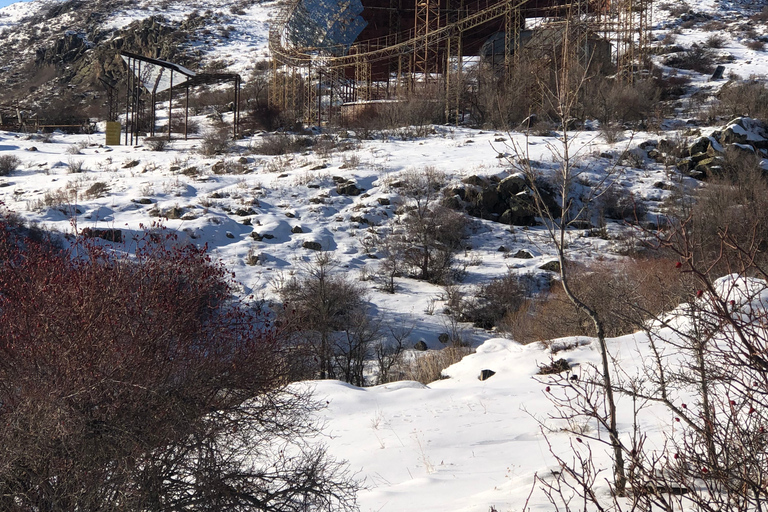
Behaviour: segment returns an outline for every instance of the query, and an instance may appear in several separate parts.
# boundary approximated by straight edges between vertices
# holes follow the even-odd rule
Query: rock
[[[560,271],[560,265],[559,261],[555,260],[552,260],[548,262],[539,267],[539,269],[550,272],[559,273]]]
[[[341,195],[356,196],[362,193],[363,191],[362,189],[358,188],[354,182],[346,182],[344,183],[339,183],[336,188],[336,192]]]
[[[442,205],[453,210],[461,211],[463,208],[463,203],[458,195],[454,195],[449,197],[445,197],[442,201]]]
[[[308,249],[316,251],[321,251],[322,247],[320,243],[315,241],[304,241],[302,245],[302,247]]]
[[[304,232],[300,225],[299,227],[298,225],[293,227],[292,226],[291,233],[298,234],[304,233]]]
[[[197,218],[197,215],[192,212],[186,212],[188,213],[184,213],[181,217],[181,220],[185,220],[185,221],[198,219]]]
[[[120,243],[122,242],[122,231],[119,229],[103,229],[85,228],[81,231],[81,235],[86,238],[100,238],[111,242]]]
[[[236,215],[242,217],[253,215],[257,214],[256,213],[252,208],[239,208],[233,213]]]
[[[440,333],[438,336],[438,341],[443,344],[447,344],[450,340],[450,337],[448,333]]]
[[[242,164],[244,165],[248,163],[248,159],[247,158],[243,156],[238,159],[238,163]]]
[[[285,216],[289,218],[295,218],[295,214],[291,212],[285,212]]]
[[[689,156],[693,156],[699,154],[706,153],[707,150],[710,144],[710,137],[699,137],[693,144],[689,146]]]
[[[480,187],[484,187],[488,185],[488,181],[485,179],[476,175],[473,175],[468,177],[461,180],[464,184],[476,186]]]
[[[171,208],[170,208],[163,211],[163,216],[169,219],[180,219],[183,214],[183,210],[180,207],[176,206]]]
[[[255,240],[258,241],[262,241],[264,237],[261,236],[258,232],[254,231],[253,231],[250,236]]]
[[[136,202],[144,205],[150,204],[153,202],[148,198],[141,198],[136,201]]]
[[[498,192],[494,189],[485,189],[479,194],[478,201],[481,207],[486,211],[496,213],[500,213],[496,211],[499,204],[499,196]]]
[[[713,157],[702,160],[698,162],[694,169],[698,173],[703,173],[705,177],[718,176],[722,174],[723,159],[719,157]]]
[[[676,167],[678,171],[685,174],[691,171],[695,166],[693,160],[689,157],[680,160],[676,163]]]
[[[216,174],[221,174],[225,171],[226,166],[225,162],[221,161],[219,161],[212,165],[211,170]]]
[[[32,146],[28,148],[27,147],[26,151],[32,152],[36,152],[39,150],[34,146]]]
[[[426,344],[423,340],[419,340],[419,341],[415,343],[413,348],[417,351],[426,351],[428,348]]]
[[[514,258],[523,259],[532,259],[533,255],[529,252],[525,250],[518,250],[513,256]]]
[[[236,236],[232,233],[228,231],[225,234],[226,237],[232,239],[236,238],[234,237]]]
[[[131,168],[138,166],[140,162],[139,160],[133,160],[126,162],[123,166],[124,169]]]
[[[478,376],[479,380],[484,381],[496,374],[496,372],[492,370],[488,369],[482,369],[479,378]]]
[[[368,225],[369,223],[368,219],[361,215],[353,215],[350,217],[350,221],[354,223],[363,224]]]
[[[384,206],[388,206],[391,204],[389,198],[381,197],[379,198],[377,198],[377,200],[378,204]]]
[[[498,185],[496,189],[503,201],[508,199],[508,198],[526,190],[527,186],[526,181],[522,176],[513,175],[503,179]]]
[[[502,252],[505,253],[509,252],[509,249],[506,247],[502,245],[497,250],[498,252]]]

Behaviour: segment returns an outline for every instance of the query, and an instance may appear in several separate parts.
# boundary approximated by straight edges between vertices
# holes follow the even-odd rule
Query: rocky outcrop
[[[462,180],[462,185],[448,188],[444,190],[443,204],[450,208],[463,211],[472,216],[505,224],[520,226],[530,226],[536,224],[536,206],[529,186],[524,176],[520,174],[515,174],[502,179],[494,176],[490,177],[470,176]],[[553,211],[558,211],[554,196],[548,184],[542,181],[536,185],[539,189],[546,204]]]
[[[663,140],[642,146],[647,152],[648,156],[659,162],[674,163],[679,172],[700,180],[705,180],[714,176],[720,176],[727,172],[728,160],[734,157],[768,158],[768,123],[748,117],[739,117],[727,123],[723,129],[714,131],[709,135],[700,137],[682,148]]]

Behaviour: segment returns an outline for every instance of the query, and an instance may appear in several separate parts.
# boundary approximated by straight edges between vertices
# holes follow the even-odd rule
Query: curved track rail
[[[415,28],[398,34],[391,34],[380,38],[361,41],[354,44],[351,52],[347,53],[344,47],[336,46],[289,48],[283,44],[286,26],[300,0],[298,0],[281,12],[269,32],[269,47],[273,57],[282,65],[302,67],[313,63],[330,68],[350,66],[362,60],[369,63],[390,58],[398,53],[409,53],[418,48],[439,43],[457,34],[474,28],[483,24],[503,17],[512,11],[518,10],[525,11],[525,6],[530,0],[504,0],[496,2],[485,0],[478,1],[471,8],[465,7],[465,14],[459,16],[458,20],[448,23],[443,17],[439,27],[424,34],[415,34]],[[570,8],[571,4],[564,4],[551,9],[559,11]]]

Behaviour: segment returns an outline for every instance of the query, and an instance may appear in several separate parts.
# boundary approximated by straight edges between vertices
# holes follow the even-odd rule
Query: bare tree
[[[602,396],[605,401],[605,409],[598,414],[594,404],[585,403],[585,413],[597,419],[608,434],[613,456],[614,472],[613,479],[615,492],[619,495],[624,495],[627,484],[624,457],[625,448],[619,436],[611,359],[607,346],[604,320],[596,309],[575,292],[570,282],[570,264],[568,252],[568,229],[578,221],[582,220],[588,206],[613,185],[617,177],[616,172],[607,172],[600,181],[593,186],[580,205],[573,198],[573,186],[584,171],[573,165],[572,147],[569,131],[570,123],[589,75],[589,66],[579,65],[568,40],[567,29],[561,47],[560,64],[553,73],[553,85],[542,82],[544,97],[551,111],[557,116],[560,138],[559,144],[550,144],[548,148],[557,166],[555,174],[551,182],[556,190],[557,201],[555,205],[542,185],[544,178],[541,171],[532,164],[528,151],[528,145],[522,146],[512,141],[511,146],[515,156],[512,160],[513,166],[525,176],[534,200],[537,216],[543,220],[547,237],[556,254],[559,265],[560,283],[565,294],[574,307],[585,314],[591,321],[601,357],[600,375]]]

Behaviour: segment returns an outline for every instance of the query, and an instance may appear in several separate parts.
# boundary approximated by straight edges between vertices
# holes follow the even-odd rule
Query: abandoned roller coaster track
[[[458,113],[458,85],[461,79],[462,36],[487,24],[503,22],[504,61],[509,71],[522,20],[527,17],[590,20],[596,31],[617,34],[615,44],[617,64],[635,59],[635,49],[643,47],[649,25],[650,0],[600,0],[581,0],[542,2],[531,0],[479,0],[465,5],[462,0],[459,8],[440,10],[438,0],[415,0],[415,21],[408,30],[391,32],[381,37],[362,38],[346,45],[337,44],[306,46],[292,44],[288,26],[303,0],[293,0],[278,15],[270,27],[269,46],[273,61],[270,103],[280,108],[289,108],[289,103],[301,102],[306,121],[314,117],[322,102],[316,100],[318,94],[333,87],[315,87],[310,84],[323,80],[340,84],[355,90],[355,101],[371,99],[369,92],[373,83],[371,67],[380,64],[398,67],[396,83],[427,83],[429,76],[442,74],[446,97],[446,119],[450,110]],[[424,19],[419,18],[418,9],[432,9]],[[608,9],[612,9],[614,21],[608,21]],[[297,83],[296,75],[310,85]],[[408,80],[401,80],[401,70],[408,76]]]

